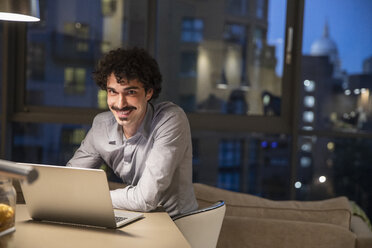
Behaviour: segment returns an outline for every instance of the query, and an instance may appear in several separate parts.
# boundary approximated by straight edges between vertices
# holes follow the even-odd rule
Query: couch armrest
[[[226,216],[239,216],[255,218],[262,218],[284,220],[308,222],[331,224],[341,226],[347,230],[350,230],[350,222],[351,214],[349,200],[345,197],[340,197],[319,201],[276,201],[267,199],[249,194],[234,192],[198,183],[194,183],[195,194],[200,207],[207,206],[219,200],[224,200],[226,205]]]
[[[357,248],[371,248],[372,246],[372,232],[368,227],[367,225],[359,216],[353,215],[351,219],[351,229],[355,234],[357,238],[356,245]]]
[[[311,248],[315,247],[332,248],[355,248],[355,243],[356,237],[352,232],[342,227],[330,224],[295,221],[256,218],[236,216],[225,216],[217,246],[219,248],[233,248],[237,247],[258,248],[279,248],[283,247],[290,248]]]

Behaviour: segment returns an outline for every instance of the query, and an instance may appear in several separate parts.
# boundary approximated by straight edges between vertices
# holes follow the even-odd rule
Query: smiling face
[[[118,124],[122,126],[125,136],[128,138],[134,135],[138,129],[145,115],[147,107],[147,102],[151,99],[153,92],[152,88],[146,92],[144,88],[142,83],[135,79],[131,80],[122,79],[119,83],[113,73],[107,78],[107,100],[108,106],[112,113],[113,113]]]

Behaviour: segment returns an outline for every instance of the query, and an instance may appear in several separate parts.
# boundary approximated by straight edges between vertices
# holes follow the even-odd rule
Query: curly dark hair
[[[122,79],[132,80],[136,79],[142,83],[146,93],[149,89],[153,89],[153,94],[151,99],[155,99],[159,96],[161,89],[162,76],[160,72],[158,64],[154,58],[145,50],[141,48],[133,47],[135,48],[124,49],[120,48],[111,51],[102,58],[98,63],[93,74],[93,79],[102,90],[107,90],[107,79],[113,72],[118,82]]]

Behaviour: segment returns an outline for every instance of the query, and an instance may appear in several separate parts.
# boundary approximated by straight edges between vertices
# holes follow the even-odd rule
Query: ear
[[[153,93],[153,89],[151,88],[149,89],[145,92],[145,94],[146,100],[149,101],[152,97]]]

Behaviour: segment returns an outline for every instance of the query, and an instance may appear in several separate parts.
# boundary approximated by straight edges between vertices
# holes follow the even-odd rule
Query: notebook
[[[98,169],[74,168],[70,167],[34,164],[26,164],[33,166],[39,173],[37,180],[30,184],[25,180],[21,182],[21,186],[29,214],[34,220],[58,222],[94,226],[108,228],[117,228],[143,217],[143,213],[132,212],[113,209],[106,176],[105,171]]]

